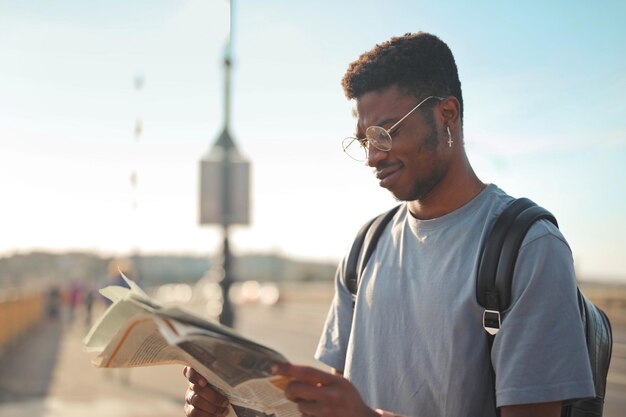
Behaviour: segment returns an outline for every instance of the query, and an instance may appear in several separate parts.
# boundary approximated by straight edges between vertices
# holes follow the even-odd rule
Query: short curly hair
[[[350,99],[355,99],[369,92],[383,89],[392,85],[396,85],[406,92],[419,98],[431,95],[440,96],[455,96],[459,102],[461,118],[463,114],[463,105],[461,85],[455,60],[449,47],[437,37],[431,34],[422,32],[412,34],[408,33],[402,36],[392,38],[388,41],[377,45],[370,51],[363,54],[355,61],[350,64],[342,80],[342,85],[346,96]]]

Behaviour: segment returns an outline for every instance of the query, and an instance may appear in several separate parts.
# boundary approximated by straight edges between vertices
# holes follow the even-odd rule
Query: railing
[[[16,339],[34,325],[40,321],[43,316],[43,312],[46,298],[43,294],[27,293],[16,291],[0,291],[0,353],[9,344]]]

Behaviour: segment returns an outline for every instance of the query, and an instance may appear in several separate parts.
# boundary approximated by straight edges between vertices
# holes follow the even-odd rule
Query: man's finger
[[[333,375],[324,371],[308,366],[301,366],[289,364],[277,364],[273,369],[275,374],[286,376],[305,382],[311,385],[328,385],[337,382],[341,377]]]
[[[204,399],[213,404],[220,405],[228,403],[228,399],[211,386],[202,387],[197,384],[190,383],[189,390],[193,391],[199,396],[203,397]]]
[[[224,414],[227,408],[228,404],[228,400],[221,396],[217,397],[212,397],[208,400],[190,387],[187,391],[185,396],[186,402],[196,408],[212,415],[220,415]]]
[[[208,385],[208,384],[205,378],[200,375],[196,370],[188,366],[183,369],[183,373],[186,378],[192,383],[196,384],[202,387],[204,387]]]
[[[298,410],[305,416],[314,416],[321,415],[324,407],[320,404],[315,402],[302,401],[297,403]]]
[[[293,380],[295,381],[290,382],[285,389],[285,395],[287,399],[293,402],[310,401],[316,401],[318,396],[316,392],[318,388],[309,384],[299,381]]]

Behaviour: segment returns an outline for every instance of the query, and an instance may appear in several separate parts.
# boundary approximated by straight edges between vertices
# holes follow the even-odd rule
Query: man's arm
[[[507,406],[501,408],[501,417],[534,417],[538,416],[547,417],[559,417],[561,413],[561,402],[550,402],[548,403],[543,403]]]
[[[561,402],[552,402],[550,403],[529,404],[523,405],[518,405],[502,407],[501,412],[501,417],[559,417],[561,412]],[[382,417],[405,417],[396,414],[381,410],[376,410],[380,415]]]

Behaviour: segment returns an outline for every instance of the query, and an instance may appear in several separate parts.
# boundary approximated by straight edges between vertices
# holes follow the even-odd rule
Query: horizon
[[[14,256],[27,256],[35,254],[41,254],[57,256],[61,256],[84,255],[97,257],[101,259],[109,259],[113,260],[117,259],[140,258],[175,258],[206,259],[209,264],[215,262],[215,258],[219,258],[219,254],[211,252],[204,253],[184,252],[152,252],[130,253],[108,253],[83,250],[63,250],[59,251],[40,249],[32,249],[10,253],[0,254],[0,260],[10,258]],[[274,257],[282,260],[305,264],[309,264],[332,266],[336,266],[338,261],[331,259],[320,259],[301,257],[271,252],[241,252],[239,253],[234,253],[235,258],[258,257]],[[626,286],[626,280],[610,276],[594,275],[588,275],[577,273],[577,279],[579,283],[589,284]],[[239,278],[235,281],[241,281]]]

